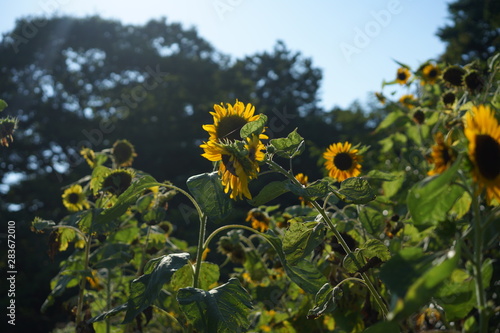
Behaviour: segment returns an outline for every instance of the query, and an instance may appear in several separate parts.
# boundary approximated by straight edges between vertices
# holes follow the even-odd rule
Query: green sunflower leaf
[[[390,113],[378,126],[374,132],[378,132],[383,129],[387,128],[393,124],[397,122],[399,123],[397,124],[406,123],[408,120],[408,116],[403,112],[399,110],[397,110]]]
[[[364,329],[363,333],[401,333],[400,328],[398,324],[395,322],[385,321],[383,322],[379,322],[376,324],[369,327],[365,330]]]
[[[187,181],[187,186],[204,213],[208,216],[207,217],[215,223],[218,223],[228,216],[232,209],[231,201],[229,197],[225,192],[217,172],[213,172],[211,173],[205,173],[190,177]]]
[[[232,277],[228,282],[214,289],[207,291],[195,288],[185,288],[178,290],[177,299],[181,309],[186,316],[198,331],[203,332],[213,332],[228,333],[245,331],[250,324],[248,315],[252,307],[250,295],[247,292],[241,285],[238,279]]]
[[[220,274],[219,270],[219,266],[215,264],[207,262],[202,262],[200,270],[199,283],[200,281],[200,288],[204,290],[208,290],[210,286],[219,280]],[[171,286],[173,290],[177,290],[188,287],[193,285],[193,265],[190,263],[188,263],[173,274],[171,281]]]
[[[325,226],[323,223],[313,222],[303,223],[295,222],[290,224],[283,237],[282,245],[286,260],[292,265],[301,259],[303,259],[311,253],[318,245],[324,241],[325,235]]]
[[[90,183],[90,189],[92,189],[94,197],[95,196],[96,196],[104,179],[108,176],[111,171],[112,170],[102,165],[98,165],[93,169],[91,178]]]
[[[297,133],[297,129],[295,129],[286,138],[282,138],[274,139],[270,140],[270,145],[274,147],[277,154],[282,157],[288,158],[292,158],[302,153],[305,147],[304,144],[304,139]]]
[[[289,192],[290,190],[286,185],[290,182],[287,180],[283,181],[275,181],[271,182],[264,186],[261,190],[254,198],[248,202],[254,206],[259,206],[265,204],[270,201],[276,198],[285,193]]]
[[[337,307],[338,303],[343,296],[343,292],[341,287],[334,287],[329,284],[331,283],[325,283],[315,296],[315,304],[314,308],[309,310],[307,317],[309,319],[315,319],[319,317],[324,314],[333,312]]]
[[[367,232],[373,236],[377,236],[382,230],[384,226],[384,218],[380,211],[370,207],[366,206],[360,209],[359,215],[359,219],[362,225]]]
[[[465,190],[460,186],[451,183],[460,166],[460,159],[458,159],[450,168],[438,176],[428,177],[417,183],[412,187],[408,193],[407,199],[408,207],[415,225],[435,225],[446,218],[448,213],[453,207],[455,203],[463,194]]]
[[[52,229],[53,225],[54,227],[56,223],[54,221],[50,220],[43,220],[42,218],[36,217],[35,218],[32,222],[31,226],[31,230],[37,232],[42,232],[47,229]]]
[[[240,135],[243,139],[251,136],[252,135],[259,135],[264,132],[265,125],[267,121],[267,116],[261,113],[259,119],[256,120],[251,122],[246,123],[241,129],[240,131]]]
[[[326,279],[316,266],[311,262],[304,259],[299,260],[292,265],[287,260],[283,248],[281,239],[274,234],[270,229],[266,233],[262,233],[261,236],[267,239],[274,249],[275,249],[277,254],[288,277],[301,288],[305,291],[311,294],[316,294],[327,281]]]
[[[347,203],[364,204],[369,202],[375,199],[376,195],[372,188],[366,179],[358,177],[352,177],[343,181],[340,185],[340,189],[334,192],[341,200]]]
[[[151,271],[132,281],[130,287],[130,295],[127,304],[127,311],[123,323],[131,322],[134,318],[153,303],[158,297],[163,285],[170,282],[171,278],[176,271],[180,269],[188,263],[189,257],[189,253],[176,253],[154,259],[154,264],[150,264],[148,268]]]
[[[8,105],[4,100],[0,99],[0,112],[2,112]]]
[[[289,190],[297,196],[305,198],[309,200],[316,200],[317,198],[326,197],[332,190],[330,186],[330,182],[326,179],[322,179],[312,183],[305,187],[301,185],[297,185],[289,181],[286,185]]]
[[[394,296],[402,301],[396,302],[388,317],[396,320],[400,320],[417,311],[433,297],[452,273],[456,267],[460,256],[458,247],[443,254],[424,254],[422,248],[405,248],[393,256],[380,270],[380,277]]]

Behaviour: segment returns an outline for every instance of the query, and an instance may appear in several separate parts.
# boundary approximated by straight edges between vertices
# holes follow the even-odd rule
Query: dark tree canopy
[[[500,46],[500,2],[491,0],[458,0],[448,4],[451,23],[439,29],[437,33],[439,37],[446,45],[446,50],[442,56],[442,60],[451,64],[465,64],[477,59],[484,61],[497,52]]]

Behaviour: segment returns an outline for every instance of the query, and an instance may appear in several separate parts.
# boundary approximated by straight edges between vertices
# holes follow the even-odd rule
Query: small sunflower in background
[[[227,103],[225,108],[223,105],[214,105],[215,112],[210,112],[213,117],[213,124],[204,125],[201,127],[209,133],[209,141],[217,142],[221,140],[228,140],[232,141],[237,140],[241,140],[240,131],[243,126],[248,123],[259,119],[261,115],[255,115],[255,107],[249,103],[247,105],[237,100],[234,105]],[[261,133],[260,139],[265,139],[268,137]]]
[[[84,193],[83,194],[83,189],[81,185],[73,185],[68,188],[63,192],[62,197],[63,203],[66,208],[71,212],[75,212],[86,209],[90,208],[90,204],[88,202]]]
[[[124,167],[131,166],[134,158],[137,156],[134,147],[128,140],[124,139],[125,140],[118,140],[113,144],[112,149],[112,155],[115,162],[118,167]]]
[[[407,83],[411,75],[411,74],[408,68],[404,67],[401,67],[397,70],[396,81],[398,84],[403,85]]]
[[[414,95],[412,94],[406,94],[402,96],[401,96],[399,100],[399,102],[409,109],[410,109],[414,108],[417,102],[417,101]]]
[[[454,105],[457,99],[455,93],[452,92],[452,91],[448,91],[441,95],[441,100],[443,103],[445,107],[450,108]]]
[[[324,159],[326,160],[324,164],[329,176],[340,182],[344,181],[345,179],[358,176],[361,172],[361,168],[362,156],[358,154],[359,150],[352,147],[352,143],[346,142],[344,143],[337,143],[331,144],[323,154]]]
[[[423,81],[421,81],[421,84],[432,84],[436,83],[436,82],[439,77],[441,73],[440,68],[433,64],[427,64],[422,68]]]
[[[308,181],[308,176],[302,173],[298,173],[300,174],[295,175],[295,177],[299,182],[299,183],[305,187],[308,186],[309,182]],[[300,200],[302,205],[311,205],[310,202],[309,202],[302,197],[299,197],[299,201]]]
[[[93,168],[95,167],[96,159],[95,153],[92,149],[83,147],[80,151],[80,154],[85,160],[90,167]]]
[[[9,144],[13,142],[13,136],[14,132],[17,128],[18,121],[17,118],[15,118],[8,116],[8,117],[0,119],[0,145],[4,146],[5,147],[9,147]]]
[[[110,172],[103,180],[101,184],[101,190],[117,196],[118,196],[127,190],[131,184],[134,176],[134,172],[126,169],[118,169]]]
[[[262,232],[264,232],[269,229],[270,219],[269,215],[264,211],[263,211],[258,208],[252,208],[248,213],[246,218],[246,222],[251,222],[252,228],[259,230]]]
[[[473,179],[478,185],[481,191],[485,189],[488,204],[492,204],[495,200],[497,205],[500,203],[500,127],[493,111],[489,106],[482,105],[472,107],[470,111],[465,114],[465,124],[464,133],[469,142],[468,147],[468,154],[473,166]]]
[[[451,147],[450,141],[445,142],[443,134],[439,132],[434,136],[435,144],[431,147],[432,151],[428,158],[428,162],[434,165],[433,169],[428,172],[429,177],[430,176],[442,173],[450,167],[456,159],[456,155],[455,151]]]
[[[386,103],[386,98],[383,94],[379,92],[375,92],[375,96],[379,102],[380,103],[383,105]]]

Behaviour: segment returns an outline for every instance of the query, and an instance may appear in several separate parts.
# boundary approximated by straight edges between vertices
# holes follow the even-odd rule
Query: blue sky
[[[200,35],[211,43],[217,50],[237,58],[263,51],[271,51],[277,40],[283,40],[290,50],[302,52],[303,56],[312,58],[314,65],[323,70],[323,79],[320,92],[321,106],[328,110],[334,106],[347,107],[355,100],[366,102],[369,95],[380,89],[383,80],[392,80],[398,67],[394,59],[416,68],[423,62],[436,57],[444,51],[444,45],[435,34],[438,28],[444,25],[448,16],[447,5],[451,0],[384,0],[360,1],[319,0],[315,1],[283,0],[270,1],[258,0],[147,0],[135,1],[101,0],[16,0],[2,5],[2,19],[0,23],[0,33],[6,33],[12,29],[17,18],[28,15],[72,14],[79,17],[98,14],[105,18],[118,19],[127,24],[142,24],[153,18],[167,17],[167,22],[180,22],[186,27],[196,27]]]

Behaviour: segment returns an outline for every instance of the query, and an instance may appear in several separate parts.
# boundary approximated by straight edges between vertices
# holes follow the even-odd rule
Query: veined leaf
[[[304,139],[297,133],[297,129],[295,129],[285,138],[279,138],[270,140],[270,144],[275,148],[277,154],[282,157],[291,158],[300,154],[304,149]]]
[[[264,131],[265,125],[267,121],[267,116],[261,113],[259,119],[251,122],[246,123],[242,128],[241,127],[240,134],[241,138],[246,138],[251,136],[252,135],[259,135]]]
[[[374,200],[376,196],[375,193],[369,184],[367,180],[359,177],[353,177],[347,179],[342,182],[338,191],[334,192],[340,199],[347,203],[364,204]]]
[[[276,198],[285,193],[289,192],[289,189],[287,185],[290,182],[287,180],[283,181],[275,181],[271,182],[264,186],[261,190],[253,199],[248,202],[254,206],[259,206],[264,204]]]
[[[187,185],[190,191],[200,206],[202,210],[207,216],[211,220],[216,223],[221,222],[224,218],[228,216],[232,208],[231,202],[228,195],[224,191],[222,184],[217,172],[210,173],[205,173],[190,177],[187,181]]]
[[[178,291],[177,298],[182,311],[198,331],[210,333],[230,333],[243,331],[247,329],[250,324],[248,317],[249,312],[252,308],[251,299],[248,293],[241,285],[238,279],[232,277],[228,282],[214,289],[207,291],[195,288],[183,288]]]
[[[324,240],[325,234],[325,224],[316,222],[302,223],[296,222],[290,224],[290,227],[285,232],[282,243],[283,250],[288,263],[292,265],[299,260],[304,258],[308,255]]]
[[[130,295],[127,304],[127,311],[123,323],[127,323],[131,321],[139,314],[153,303],[158,296],[162,287],[165,283],[169,283],[173,274],[187,263],[189,259],[189,253],[179,253],[177,254],[172,254],[158,258],[154,261],[155,265],[150,265],[146,271],[150,270],[151,272],[140,277],[132,281],[130,288]]]
[[[337,287],[333,288],[330,283],[326,283],[318,292],[315,297],[315,304],[314,308],[309,310],[307,317],[309,319],[315,319],[324,314],[334,311],[337,307],[339,300],[342,298],[343,294],[341,287]]]

